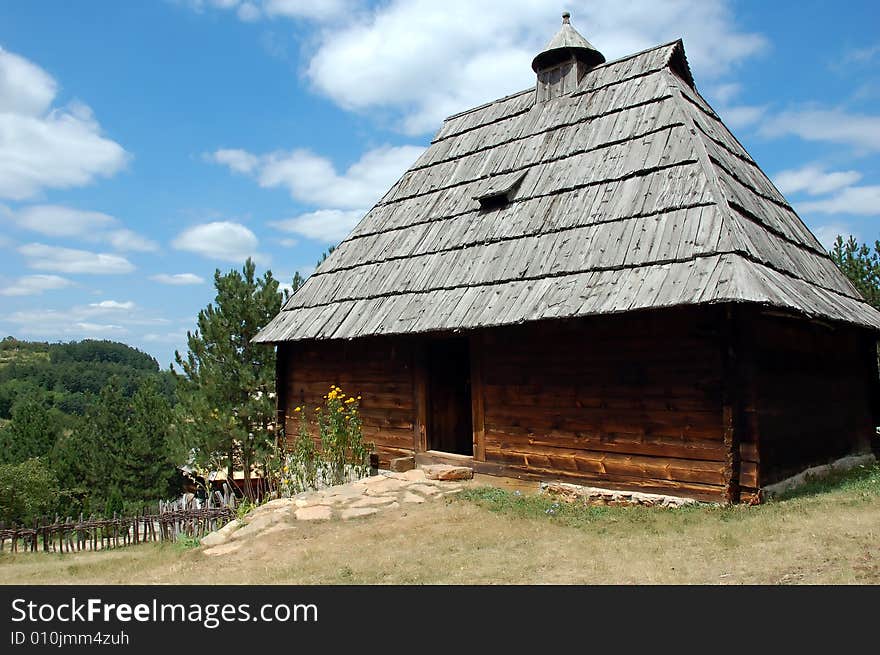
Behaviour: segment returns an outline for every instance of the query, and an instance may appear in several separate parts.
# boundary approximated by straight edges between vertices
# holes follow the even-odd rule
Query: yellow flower
[[[318,412],[319,412],[321,408],[319,407],[315,407],[315,411]]]
[[[287,473],[289,471],[289,467],[288,466],[284,466],[283,468],[283,472]]]
[[[350,397],[344,402],[348,404],[356,401],[356,399],[352,397]]]
[[[361,401],[361,397],[359,394],[357,397],[358,402],[360,399]]]
[[[301,412],[302,407],[297,406],[294,411],[297,412]]]

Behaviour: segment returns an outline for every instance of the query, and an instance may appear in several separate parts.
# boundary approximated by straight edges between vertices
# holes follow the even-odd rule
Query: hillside
[[[33,342],[7,337],[0,342],[0,419],[9,419],[16,400],[25,395],[37,394],[43,398],[47,406],[67,415],[82,416],[91,401],[114,375],[119,379],[125,395],[130,396],[146,377],[155,376],[160,382],[160,387],[170,400],[172,387],[171,374],[160,370],[158,363],[153,357],[126,344],[103,340],[85,340],[77,342],[59,343]]]

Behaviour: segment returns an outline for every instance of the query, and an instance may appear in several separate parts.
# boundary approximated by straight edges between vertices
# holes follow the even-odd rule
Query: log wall
[[[474,468],[479,472],[525,478],[566,480],[581,484],[681,495],[713,501],[755,500],[760,488],[813,464],[869,449],[877,414],[878,388],[874,338],[867,331],[763,314],[757,307],[710,306],[616,315],[488,329],[470,332],[474,428]],[[424,451],[425,342],[432,337],[415,335],[342,341],[283,343],[279,349],[279,408],[285,416],[289,440],[299,430],[294,406],[306,406],[311,416],[333,383],[348,393],[362,396],[361,407],[365,436],[376,445],[382,467],[392,458]]]
[[[285,416],[286,434],[289,442],[295,438],[299,428],[299,417],[292,410],[297,406],[305,407],[310,420],[314,418],[314,409],[324,403],[323,397],[333,383],[339,386],[349,395],[361,395],[360,411],[365,439],[374,443],[380,456],[380,465],[386,468],[391,458],[413,454],[413,431],[414,415],[413,392],[413,349],[411,341],[404,339],[371,338],[353,341],[299,342],[281,344],[279,348],[280,369],[285,377],[284,394],[280,407]]]
[[[869,452],[876,424],[877,387],[875,337],[866,331],[848,326],[829,325],[781,316],[758,314],[748,325],[753,344],[755,412],[761,456],[761,485],[771,484],[813,465],[820,464],[851,453]]]
[[[485,439],[485,463],[476,463],[477,470],[529,477],[564,478],[577,483],[685,495],[719,501],[724,495],[727,452],[722,436],[722,352],[720,324],[723,308],[625,314],[564,323],[531,325],[488,331],[477,337],[482,355],[481,366]],[[756,467],[744,461],[743,475],[754,477]]]

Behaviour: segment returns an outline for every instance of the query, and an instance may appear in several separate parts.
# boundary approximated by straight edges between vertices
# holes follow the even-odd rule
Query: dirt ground
[[[639,508],[582,508],[553,505],[553,500],[512,491],[477,487],[458,497],[428,502],[350,521],[303,523],[253,538],[246,549],[221,557],[207,557],[201,549],[188,549],[176,544],[146,545],[109,552],[74,554],[3,554],[0,558],[0,579],[7,584],[58,583],[221,584],[378,584],[565,583],[588,584],[621,583],[687,583],[710,584],[767,583],[880,583],[880,470],[876,469],[842,485],[755,507]]]

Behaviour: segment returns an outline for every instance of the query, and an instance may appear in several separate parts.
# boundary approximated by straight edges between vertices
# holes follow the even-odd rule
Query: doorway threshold
[[[431,450],[415,453],[415,464],[418,466],[436,464],[448,464],[454,466],[458,466],[473,467],[474,459],[472,455],[466,455]]]

